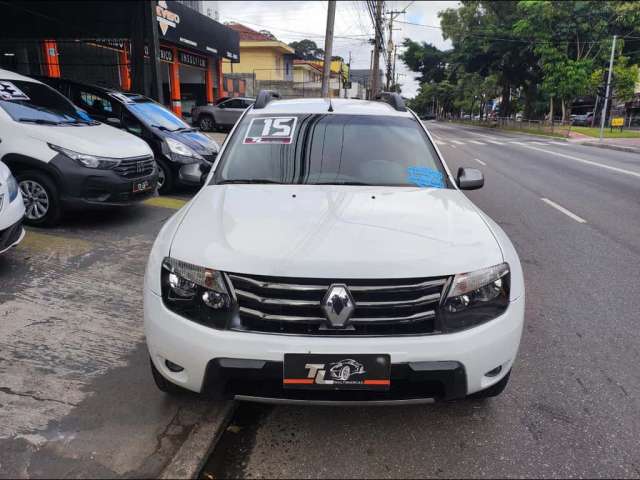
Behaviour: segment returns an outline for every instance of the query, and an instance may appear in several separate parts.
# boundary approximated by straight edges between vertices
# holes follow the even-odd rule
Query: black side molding
[[[263,109],[271,100],[276,99],[280,99],[281,97],[279,93],[275,91],[271,90],[261,90],[258,95],[256,101],[253,106],[254,109]]]
[[[394,92],[382,92],[376,96],[376,100],[382,101],[391,105],[395,110],[404,112],[407,111],[404,101],[398,93]]]

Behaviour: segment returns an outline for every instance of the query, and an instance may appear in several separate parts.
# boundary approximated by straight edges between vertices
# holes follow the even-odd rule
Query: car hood
[[[80,153],[113,158],[121,158],[151,155],[152,152],[147,143],[133,135],[113,127],[104,124],[94,125],[80,125],[58,126],[21,124],[28,136],[43,142],[53,144]]]
[[[307,185],[220,185],[206,187],[198,194],[174,237],[170,253],[172,257],[195,264],[230,272],[265,275],[322,278],[403,278],[446,275],[470,271],[501,263],[503,258],[499,245],[474,205],[459,190],[384,187],[317,186]]]
[[[171,137],[172,138],[183,143],[199,154],[205,157],[205,158],[212,155],[216,155],[219,151],[219,145],[212,139],[198,131],[170,132],[165,131],[162,132],[163,136]]]

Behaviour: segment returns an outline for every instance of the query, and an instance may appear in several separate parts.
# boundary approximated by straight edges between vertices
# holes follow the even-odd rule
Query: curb
[[[608,144],[604,143],[588,142],[576,142],[576,144],[581,145],[607,149],[620,151],[640,154],[640,148],[617,145]]]
[[[193,429],[179,449],[160,474],[159,478],[164,479],[185,478],[196,479],[235,411],[237,402],[228,400],[219,410],[215,409],[204,418],[202,422]]]

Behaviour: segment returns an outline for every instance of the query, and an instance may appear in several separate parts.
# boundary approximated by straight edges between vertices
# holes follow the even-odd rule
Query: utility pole
[[[382,0],[376,0],[375,25],[375,37],[373,61],[373,65],[372,72],[373,76],[372,81],[372,92],[371,96],[373,100],[376,98],[379,92],[379,58],[382,40],[381,33]]]
[[[352,56],[350,50],[349,55],[349,60],[347,66],[348,70],[348,74],[347,81],[344,86],[344,98],[347,98],[347,84],[349,84],[349,90],[351,87],[351,74],[350,69]]]
[[[336,0],[329,0],[328,4],[327,19],[325,38],[323,70],[322,85],[322,97],[329,97],[329,87],[331,70],[332,48],[333,43],[334,27],[336,4]]]
[[[609,69],[604,102],[602,113],[599,142],[603,142],[603,135],[606,116],[610,92],[612,73],[614,58],[617,35],[613,35],[613,40],[610,60]]]

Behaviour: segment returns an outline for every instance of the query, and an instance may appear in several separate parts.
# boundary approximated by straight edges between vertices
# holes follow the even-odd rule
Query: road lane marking
[[[569,145],[565,142],[564,142],[553,141],[549,143],[553,145],[563,146],[565,146]]]
[[[560,153],[525,144],[516,142],[510,142],[513,143],[517,143],[527,148],[547,153],[582,163],[598,167],[609,170],[628,175],[640,178],[640,172],[636,172],[624,169],[595,162],[583,159],[562,153]]]
[[[474,158],[474,160],[484,166],[488,165],[483,161],[477,158]]]
[[[479,141],[473,140],[467,140],[471,143],[473,143],[479,145],[485,145],[487,144]]]
[[[523,146],[526,146],[526,144],[522,142],[516,141],[511,141],[508,143],[513,144],[519,145]]]
[[[449,145],[445,142],[440,140],[436,140],[436,142],[439,146],[440,145],[444,146]]]
[[[499,145],[503,145],[506,143],[495,140],[488,139],[485,141],[495,144]]]
[[[587,223],[586,220],[573,213],[567,209],[552,201],[544,197],[540,199],[550,206],[563,213],[574,220],[579,223]]]
[[[542,145],[545,146],[549,144],[546,142],[532,141],[527,142],[530,144]]]
[[[188,202],[185,200],[176,198],[168,197],[154,197],[142,202],[146,205],[163,208],[172,209],[178,210]]]
[[[464,145],[464,142],[463,142],[456,140],[451,140],[451,142],[459,145]]]

